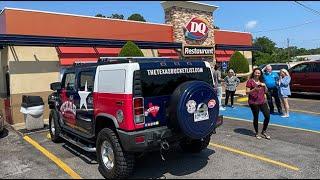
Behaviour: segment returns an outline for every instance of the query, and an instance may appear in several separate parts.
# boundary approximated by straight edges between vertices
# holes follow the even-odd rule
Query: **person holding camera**
[[[261,139],[261,136],[259,136],[258,131],[258,122],[259,114],[260,110],[263,113],[264,117],[263,129],[261,133],[261,135],[267,139],[270,139],[270,137],[266,132],[270,119],[270,112],[267,104],[265,99],[265,95],[268,91],[268,89],[264,81],[262,74],[262,70],[259,68],[255,68],[252,73],[250,78],[247,82],[246,87],[246,93],[248,96],[248,103],[251,109],[253,116],[253,123],[255,131],[255,136],[257,139]]]

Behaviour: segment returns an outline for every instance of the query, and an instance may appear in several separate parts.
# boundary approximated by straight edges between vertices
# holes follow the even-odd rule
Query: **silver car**
[[[269,65],[271,65],[273,72],[280,73],[281,68],[282,69],[286,69],[287,70],[291,68],[290,64],[286,63],[272,63]],[[262,64],[264,65],[260,65],[259,68],[261,68],[263,72],[265,71],[266,67],[267,64]]]

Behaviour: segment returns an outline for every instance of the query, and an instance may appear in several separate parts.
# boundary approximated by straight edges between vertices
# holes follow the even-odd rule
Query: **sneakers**
[[[254,136],[258,139],[261,139],[261,135],[260,137],[259,134],[257,134]]]
[[[231,107],[232,108],[234,109],[235,108],[232,104]]]
[[[269,140],[272,138],[267,134],[265,133],[267,132],[262,132],[261,135],[265,138]]]
[[[227,110],[223,107],[220,107],[219,109],[220,111],[224,111]]]

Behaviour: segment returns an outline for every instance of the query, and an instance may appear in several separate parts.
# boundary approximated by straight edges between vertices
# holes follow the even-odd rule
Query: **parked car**
[[[211,135],[216,133],[215,129],[222,124],[223,120],[219,114],[219,104],[216,93],[214,90],[212,76],[209,63],[201,61],[182,61],[160,58],[103,58],[97,63],[89,63],[76,65],[65,70],[61,82],[52,83],[50,88],[55,92],[48,97],[49,106],[51,110],[49,118],[49,126],[52,141],[56,142],[63,139],[72,143],[89,152],[96,152],[101,174],[106,178],[127,178],[134,170],[134,154],[157,150],[167,150],[176,142],[185,152],[199,153],[209,145]]]
[[[311,61],[307,62],[301,63],[292,67],[289,71],[291,78],[291,91],[296,92],[305,92],[320,93],[320,61]]]
[[[291,66],[289,65],[291,64],[285,63],[272,63],[269,65],[271,65],[273,72],[280,73],[280,70],[283,69],[289,70]],[[269,64],[263,64],[264,65],[260,65],[259,68],[262,69],[263,73],[264,72],[266,68],[267,67],[265,66]]]

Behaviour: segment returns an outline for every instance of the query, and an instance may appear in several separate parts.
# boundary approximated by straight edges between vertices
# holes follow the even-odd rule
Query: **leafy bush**
[[[246,82],[248,79],[248,77],[246,76],[242,77],[238,77],[241,83],[244,82]]]
[[[140,49],[136,44],[131,41],[128,41],[122,48],[118,56],[121,57],[143,57],[144,55]]]
[[[242,73],[248,73],[249,71],[249,64],[247,60],[241,53],[237,51],[237,52],[234,53],[231,57],[229,64],[229,69],[233,69],[237,74]]]
[[[229,74],[227,72],[221,72],[221,78],[223,79]]]

